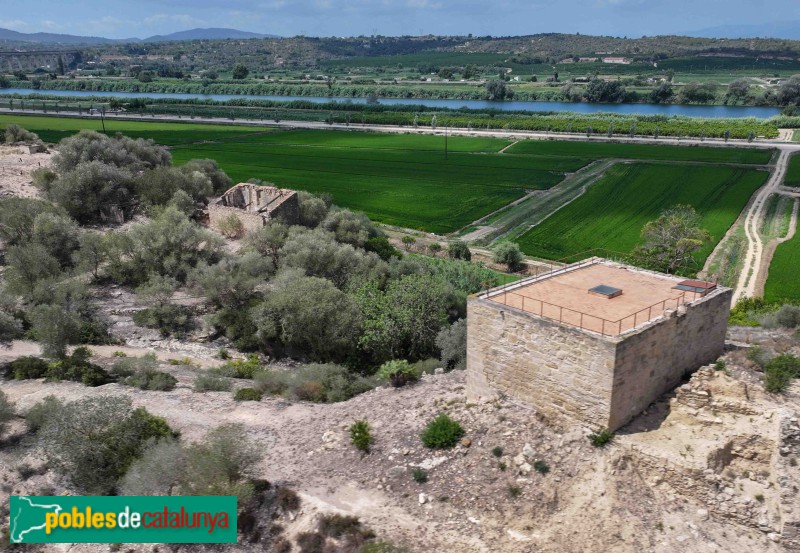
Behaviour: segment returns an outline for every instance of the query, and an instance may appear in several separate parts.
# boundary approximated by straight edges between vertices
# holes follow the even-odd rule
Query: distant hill
[[[239,39],[264,38],[280,38],[276,35],[262,34],[224,28],[199,28],[162,35],[157,35],[142,39],[137,38],[113,39],[98,37],[51,33],[23,33],[7,29],[0,28],[0,41],[6,41],[18,43],[59,44],[104,44],[138,42],[156,42],[202,40]]]
[[[91,37],[52,33],[23,33],[7,29],[0,28],[0,40],[19,42],[26,42],[48,44],[105,44],[117,42],[116,40],[99,37]]]
[[[750,25],[729,25],[717,26],[688,33],[688,36],[696,37],[723,38],[737,39],[742,38],[770,38],[796,40],[800,40],[800,21],[783,21],[766,24]]]
[[[197,40],[243,39],[260,38],[278,38],[278,35],[262,34],[226,28],[196,28],[194,29],[177,32],[166,35],[156,35],[142,40],[146,42],[180,41]]]

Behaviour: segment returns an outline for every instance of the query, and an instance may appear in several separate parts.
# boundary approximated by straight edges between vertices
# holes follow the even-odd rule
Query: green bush
[[[2,435],[5,426],[7,422],[11,420],[15,415],[14,407],[12,402],[8,398],[6,394],[0,389],[0,435]]]
[[[789,386],[793,379],[800,377],[800,358],[794,355],[788,354],[782,354],[772,359],[766,364],[765,369],[764,385],[766,390],[772,393],[779,393],[785,391]]]
[[[45,378],[49,365],[46,361],[40,358],[32,356],[25,356],[17,359],[9,363],[7,367],[7,374],[17,380]]]
[[[790,305],[787,304],[780,307],[775,314],[776,320],[779,325],[786,328],[795,328],[800,326],[800,306]]]
[[[533,467],[534,469],[541,474],[546,474],[550,472],[550,467],[545,461],[541,460],[535,460]]]
[[[608,444],[612,442],[614,438],[614,434],[607,429],[604,428],[592,433],[588,436],[591,443],[594,447],[603,447]]]
[[[767,364],[772,357],[770,353],[762,347],[758,345],[756,345],[749,348],[746,355],[747,359],[755,363],[763,369]]]
[[[415,482],[422,484],[428,482],[428,476],[426,471],[419,467],[417,467],[412,470],[412,477]]]
[[[364,377],[350,372],[347,368],[333,364],[310,364],[292,371],[264,369],[257,371],[254,377],[256,390],[272,395],[281,395],[303,401],[309,401],[323,403],[331,403],[344,401],[371,389],[377,384],[373,378]]]
[[[53,395],[48,395],[39,402],[35,404],[29,409],[25,415],[27,425],[30,432],[35,433],[47,422],[48,418],[61,412],[65,404]]]
[[[138,372],[147,371],[154,371],[158,366],[158,360],[155,353],[150,352],[145,354],[140,357],[127,357],[126,355],[118,356],[114,356],[119,358],[110,369],[110,373],[115,376],[122,378],[132,376]]]
[[[173,375],[161,371],[149,370],[144,370],[126,378],[121,383],[129,386],[136,387],[143,390],[160,391],[170,391],[174,389],[178,381]]]
[[[374,441],[374,439],[371,433],[369,424],[367,420],[363,419],[355,422],[350,426],[349,430],[352,444],[358,449],[365,453],[369,453],[371,445]]]
[[[222,376],[241,379],[253,379],[257,371],[261,368],[261,364],[258,355],[253,354],[248,356],[247,360],[231,360],[220,366],[209,370],[209,372]]]
[[[164,305],[145,308],[134,313],[132,317],[135,324],[142,327],[149,328],[158,329],[162,336],[166,337],[171,335],[180,336],[185,335],[187,331],[191,329],[191,311],[185,306],[170,304],[164,304]]]
[[[63,405],[50,415],[37,433],[38,443],[51,467],[70,479],[80,491],[90,495],[108,495],[114,492],[118,481],[145,449],[146,444],[175,435],[164,419],[154,416],[142,408],[132,409],[131,401],[126,397],[94,396]]]
[[[502,457],[502,456],[504,452],[503,448],[499,446],[495,446],[497,447],[493,447],[491,451],[494,456],[498,458]]]
[[[194,391],[197,392],[220,391],[230,391],[232,387],[231,381],[226,378],[217,376],[210,374],[201,374],[196,377],[194,383]]]
[[[425,429],[420,436],[423,443],[426,447],[433,449],[441,449],[450,448],[454,446],[458,443],[459,439],[463,437],[464,431],[460,424],[452,419],[446,414],[441,414],[429,422]]]
[[[402,387],[409,383],[415,382],[419,379],[419,375],[407,361],[403,360],[393,360],[385,363],[378,369],[376,376],[382,380],[390,382],[393,387]]]
[[[95,387],[103,385],[113,381],[113,379],[107,371],[98,365],[89,362],[92,353],[85,347],[77,347],[71,355],[50,364],[46,376],[46,381],[71,381],[80,382],[87,386]]]
[[[261,401],[263,395],[258,391],[252,388],[242,388],[235,393],[234,398],[237,401]]]

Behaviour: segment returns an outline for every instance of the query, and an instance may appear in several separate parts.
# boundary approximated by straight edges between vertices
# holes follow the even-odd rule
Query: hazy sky
[[[43,31],[117,38],[143,37],[196,27],[230,27],[250,31],[290,36],[301,34],[324,36],[428,34],[520,35],[541,32],[562,32],[622,36],[635,36],[686,32],[721,25],[757,24],[800,19],[800,3],[796,0],[441,0],[46,0],[0,0],[0,26],[23,32]]]

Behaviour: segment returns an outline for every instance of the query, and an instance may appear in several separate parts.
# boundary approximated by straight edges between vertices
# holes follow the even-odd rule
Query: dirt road
[[[745,231],[748,243],[743,266],[734,291],[733,301],[735,302],[744,297],[754,297],[756,293],[757,283],[761,280],[759,276],[762,265],[762,257],[764,253],[765,246],[759,232],[759,228],[763,218],[769,196],[774,193],[780,193],[780,187],[784,179],[792,149],[782,147],[775,165],[775,168],[765,185],[756,192],[756,196],[750,207],[745,219]]]

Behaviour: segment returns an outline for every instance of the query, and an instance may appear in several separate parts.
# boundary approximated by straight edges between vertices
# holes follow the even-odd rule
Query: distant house
[[[598,57],[580,57],[578,61],[580,62],[578,63],[592,63],[598,61]]]
[[[613,64],[630,64],[632,60],[622,57],[606,57],[602,58],[602,63]]]

